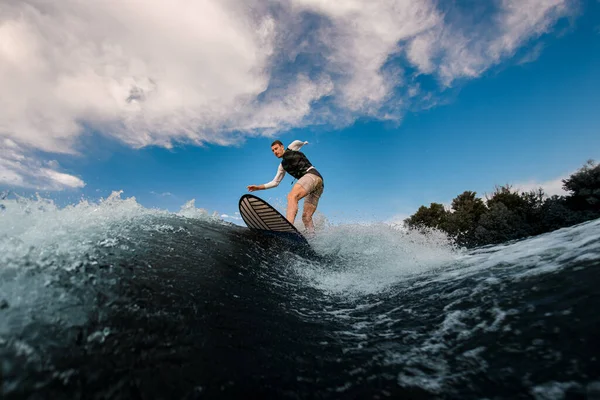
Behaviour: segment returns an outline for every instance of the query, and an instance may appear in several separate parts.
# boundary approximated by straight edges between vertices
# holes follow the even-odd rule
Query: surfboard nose
[[[240,198],[239,205],[240,214],[245,223],[250,229],[267,232],[271,234],[277,234],[308,244],[305,237],[280,213],[276,209],[266,202],[256,196],[249,194],[245,194]]]

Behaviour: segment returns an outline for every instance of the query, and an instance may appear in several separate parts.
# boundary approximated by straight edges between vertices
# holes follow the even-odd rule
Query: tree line
[[[461,246],[472,247],[490,244],[495,244],[536,235],[590,220],[600,218],[600,164],[596,165],[593,160],[589,160],[583,167],[562,181],[564,190],[569,194],[565,196],[546,196],[542,188],[526,192],[519,192],[508,185],[496,187],[494,192],[484,200],[472,191],[465,191],[452,200],[451,209],[447,210],[441,203],[431,203],[429,207],[421,206],[416,213],[404,220],[405,226],[413,229],[434,228],[445,232]]]

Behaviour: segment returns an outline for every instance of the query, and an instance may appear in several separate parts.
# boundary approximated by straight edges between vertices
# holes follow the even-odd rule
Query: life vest
[[[281,164],[285,171],[294,177],[294,178],[299,179],[307,173],[307,171],[312,165],[305,155],[301,152],[292,150],[288,148],[285,151],[283,155]]]

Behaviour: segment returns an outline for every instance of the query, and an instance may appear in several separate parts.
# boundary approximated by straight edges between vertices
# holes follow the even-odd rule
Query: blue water
[[[377,398],[600,399],[600,290],[600,219],[514,243],[471,250],[457,248],[440,232],[419,233],[384,224],[320,226],[318,234],[310,240],[314,252],[290,251],[286,244],[223,221],[189,203],[178,213],[147,209],[117,193],[100,203],[83,202],[62,209],[47,200],[4,199],[0,208],[0,385],[2,398],[114,398],[247,398],[254,395],[269,398]]]

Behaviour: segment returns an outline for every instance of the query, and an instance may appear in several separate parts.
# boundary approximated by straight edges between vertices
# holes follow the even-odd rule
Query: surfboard
[[[273,207],[265,201],[253,195],[245,194],[239,199],[239,208],[242,218],[248,227],[252,230],[258,231],[262,233],[278,237],[298,243],[308,245],[306,238],[280,213]]]

